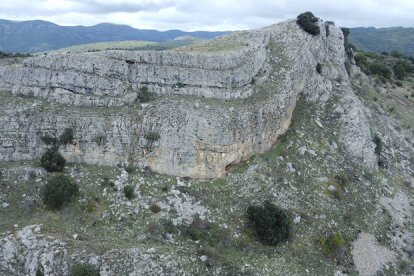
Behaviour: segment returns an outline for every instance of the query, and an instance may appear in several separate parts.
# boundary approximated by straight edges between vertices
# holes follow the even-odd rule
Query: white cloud
[[[300,13],[309,10],[322,19],[335,21],[338,26],[374,26],[378,27],[391,26],[401,26],[414,27],[414,20],[412,16],[414,9],[414,0],[396,0],[392,1],[384,0],[350,0],[346,1],[318,0],[311,1],[295,0],[143,0],[2,0],[0,12],[0,18],[16,20],[42,19],[65,25],[92,25],[102,22],[107,22],[130,25],[139,28],[145,28],[165,30],[170,29],[195,30],[230,30],[254,28],[265,26],[296,16]]]

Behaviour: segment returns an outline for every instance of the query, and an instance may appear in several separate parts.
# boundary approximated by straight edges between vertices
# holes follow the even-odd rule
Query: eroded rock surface
[[[228,167],[252,156],[267,151],[288,128],[297,99],[301,94],[312,95],[333,89],[333,84],[339,77],[345,85],[336,89],[349,89],[348,78],[344,65],[345,57],[343,35],[340,29],[328,25],[331,33],[327,37],[325,27],[320,21],[322,34],[314,37],[301,30],[293,20],[258,30],[240,32],[198,45],[190,46],[174,51],[159,52],[143,51],[108,51],[96,53],[68,54],[58,54],[38,56],[25,60],[21,66],[6,66],[0,68],[0,88],[16,96],[29,97],[19,101],[5,100],[0,115],[0,161],[29,160],[40,157],[46,149],[40,138],[46,134],[58,136],[66,128],[74,128],[76,138],[72,144],[59,147],[61,152],[68,161],[105,165],[139,165],[164,174],[197,178],[217,178],[225,175]],[[144,105],[136,104],[138,90],[144,86],[159,96],[157,100]],[[346,139],[350,149],[359,148],[370,134],[367,129],[360,140]],[[371,143],[364,154],[370,162],[374,159]],[[149,141],[146,134],[157,132],[160,138],[156,141]],[[314,69],[318,63],[324,64],[325,70],[321,76]],[[364,127],[364,116],[355,113],[358,118],[358,125]],[[7,92],[1,92],[5,98],[13,97]]]

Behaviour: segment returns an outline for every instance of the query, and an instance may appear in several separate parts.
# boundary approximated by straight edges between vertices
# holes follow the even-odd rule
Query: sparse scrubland
[[[242,89],[247,87],[255,93],[243,99],[220,99],[189,95],[191,83],[177,85],[177,79],[171,89],[177,94],[149,93],[149,83],[139,86],[125,85],[127,94],[137,93],[136,101],[123,107],[71,106],[37,97],[30,97],[0,92],[0,114],[6,118],[8,108],[17,106],[23,111],[49,112],[64,117],[64,109],[69,108],[71,114],[83,114],[92,118],[104,116],[98,123],[111,122],[105,134],[100,127],[95,133],[87,133],[74,121],[71,125],[30,131],[38,140],[28,143],[37,157],[30,160],[1,161],[0,166],[0,264],[0,274],[63,275],[122,275],[133,273],[140,275],[311,275],[412,275],[414,258],[413,236],[414,142],[414,75],[412,61],[408,57],[357,52],[344,37],[348,31],[336,28],[333,23],[326,24],[308,12],[294,20],[251,33],[243,32],[175,50],[195,54],[202,52],[215,56],[238,50],[248,51],[238,42],[249,36],[266,41],[263,52],[265,65],[254,76],[243,81]],[[254,133],[238,144],[241,150],[262,146],[267,149],[227,165],[225,175],[208,179],[162,174],[153,171],[163,159],[155,159],[170,147],[176,162],[187,162],[180,172],[190,171],[192,162],[213,166],[219,158],[226,158],[228,144],[210,150],[217,150],[220,155],[209,155],[203,140],[195,134],[197,129],[204,131],[219,128],[219,124],[209,126],[209,118],[217,117],[215,107],[221,118],[234,127],[230,132],[208,133],[214,139],[228,141],[234,132],[237,137],[252,129],[251,125],[241,124],[253,117],[255,124],[264,124],[276,116],[283,118],[280,122],[290,127],[278,128],[274,144],[263,138],[264,133]],[[175,135],[193,116],[200,116],[194,131],[187,131],[181,143],[189,141],[200,150],[196,157],[176,149],[176,136],[170,136],[169,127]],[[100,163],[118,155],[112,155],[114,139],[120,140],[120,149],[134,152],[116,166],[107,166]],[[309,49],[298,49],[299,57],[288,51],[304,45],[295,40],[307,41],[312,45],[330,45],[327,59]],[[291,87],[301,87],[290,110],[280,107],[280,102],[292,92]],[[144,118],[146,123],[135,129],[130,142],[117,132],[117,128],[127,131]],[[298,75],[308,77],[307,82],[286,78],[286,72],[293,72],[298,68],[306,68]],[[269,102],[275,103],[286,116],[262,111]],[[164,104],[174,106],[160,119],[156,108]],[[134,123],[109,120],[131,116]],[[86,159],[92,151],[103,151],[96,158]],[[2,147],[8,150],[11,146],[4,141]],[[233,81],[231,89],[232,93],[238,89]],[[24,263],[16,256],[21,256],[30,262]],[[84,124],[91,125],[99,120],[90,120]],[[289,84],[284,91],[283,80]],[[134,65],[129,59],[128,68]]]

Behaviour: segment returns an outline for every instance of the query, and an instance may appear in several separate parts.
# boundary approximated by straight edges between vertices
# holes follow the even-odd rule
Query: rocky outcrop
[[[11,161],[39,158],[46,149],[40,138],[46,134],[58,136],[66,127],[74,128],[76,138],[72,144],[59,147],[61,152],[69,161],[106,165],[121,165],[132,164],[150,168],[156,172],[184,177],[203,178],[217,178],[225,175],[228,167],[252,156],[267,151],[288,128],[297,99],[301,94],[312,95],[321,89],[330,90],[335,79],[340,78],[346,83],[348,78],[344,65],[345,57],[342,32],[332,25],[328,36],[325,27],[321,28],[321,35],[315,37],[304,32],[292,20],[262,29],[237,33],[198,45],[190,46],[176,51],[158,52],[107,51],[98,53],[70,54],[58,54],[34,57],[27,60],[19,67],[0,67],[0,89],[21,97],[14,99],[9,93],[1,92],[5,99],[0,117],[0,160]],[[146,85],[151,92],[159,95],[156,101],[141,105],[136,102],[138,90]],[[318,62],[325,65],[324,75],[318,75],[315,69]],[[147,138],[149,133],[159,133],[159,139],[155,141]]]
[[[44,275],[69,275],[72,264],[88,264],[94,267],[98,270],[100,275],[130,275],[131,272],[134,275],[178,275],[182,273],[171,256],[158,254],[154,248],[143,250],[136,248],[121,250],[111,250],[100,255],[84,252],[79,252],[71,253],[69,249],[68,243],[60,240],[55,237],[47,236],[41,233],[41,225],[30,225],[17,232],[16,234],[11,234],[0,240],[0,275],[37,275],[38,272]]]

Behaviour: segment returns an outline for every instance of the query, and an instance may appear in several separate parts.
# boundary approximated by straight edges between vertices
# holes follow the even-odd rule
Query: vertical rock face
[[[319,36],[311,36],[300,29],[293,20],[258,30],[236,33],[197,45],[188,46],[174,51],[161,52],[141,51],[108,51],[96,53],[72,54],[58,54],[33,57],[16,67],[0,67],[1,112],[0,117],[0,160],[7,161],[38,159],[46,149],[40,138],[46,134],[58,136],[66,128],[74,128],[75,138],[72,144],[59,147],[61,152],[69,161],[106,165],[135,164],[165,174],[198,178],[216,178],[224,176],[228,166],[268,150],[289,127],[292,112],[300,93],[311,95],[322,89],[329,90],[329,85],[334,79],[341,78],[346,82],[348,77],[344,65],[343,33],[332,25],[328,36],[324,25]],[[141,105],[136,102],[139,88],[147,86],[150,92],[159,95],[155,101]],[[324,64],[327,72],[323,76],[318,76],[315,68],[318,63]],[[159,134],[159,139],[150,138],[151,134]]]

